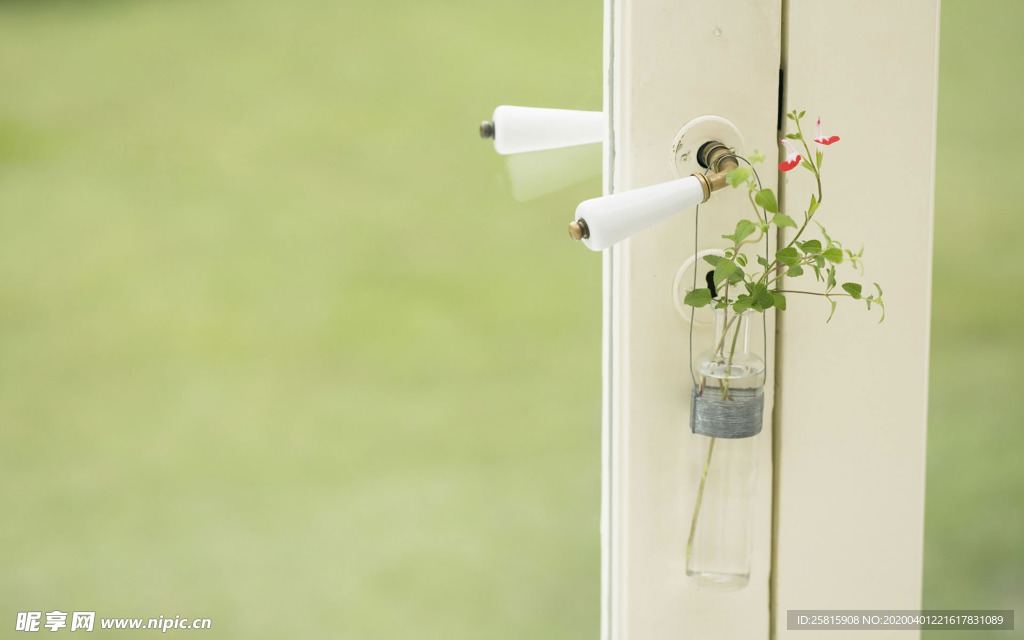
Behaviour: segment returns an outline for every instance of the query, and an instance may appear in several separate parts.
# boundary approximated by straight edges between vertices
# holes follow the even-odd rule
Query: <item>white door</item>
[[[938,19],[938,0],[889,3],[846,0],[726,0],[715,2],[668,0],[606,0],[605,107],[611,134],[606,150],[606,190],[616,192],[673,179],[675,137],[685,123],[701,115],[719,115],[735,124],[742,138],[742,153],[765,152],[761,181],[778,192],[783,210],[797,211],[808,197],[804,183],[778,184],[777,164],[780,110],[797,108],[822,117],[842,140],[829,155],[821,217],[838,238],[866,246],[867,280],[884,284],[889,318],[879,326],[876,317],[848,304],[826,325],[827,303],[793,297],[786,312],[769,312],[765,422],[759,441],[750,583],[742,591],[714,592],[690,587],[685,574],[685,546],[698,475],[689,427],[688,322],[675,310],[672,279],[695,247],[693,211],[684,213],[605,252],[605,335],[603,557],[603,637],[617,640],[787,638],[787,609],[915,609],[920,605]],[[749,206],[743,193],[725,191],[700,208],[700,249],[717,248]],[[873,632],[872,638],[908,638],[907,631]],[[707,339],[708,328],[696,327],[695,340]]]

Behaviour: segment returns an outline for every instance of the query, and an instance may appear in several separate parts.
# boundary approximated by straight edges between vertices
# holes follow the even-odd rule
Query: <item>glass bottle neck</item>
[[[738,314],[730,308],[715,309],[715,330],[714,355],[723,357],[747,355],[749,348],[749,321],[754,312],[746,311]]]

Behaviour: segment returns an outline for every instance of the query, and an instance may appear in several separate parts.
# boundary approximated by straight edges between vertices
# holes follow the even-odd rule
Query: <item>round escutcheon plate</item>
[[[673,299],[678,312],[686,321],[698,326],[712,326],[714,321],[713,312],[710,307],[698,309],[685,305],[683,302],[687,294],[696,287],[700,288],[706,286],[706,274],[714,269],[703,258],[708,255],[724,256],[724,249],[708,249],[699,252],[684,262],[677,271],[672,286]]]
[[[677,134],[672,145],[671,163],[675,177],[682,177],[706,171],[697,163],[697,152],[702,144],[712,140],[720,141],[738,154],[743,155],[743,140],[737,128],[728,120],[719,116],[707,115],[695,118],[684,125]]]

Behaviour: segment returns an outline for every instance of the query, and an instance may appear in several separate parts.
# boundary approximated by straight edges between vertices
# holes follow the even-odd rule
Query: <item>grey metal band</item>
[[[728,399],[722,400],[719,389],[705,389],[704,395],[698,395],[698,387],[694,386],[691,393],[691,432],[711,437],[735,439],[755,436],[762,431],[764,396],[762,387],[754,388],[733,389],[728,392]]]

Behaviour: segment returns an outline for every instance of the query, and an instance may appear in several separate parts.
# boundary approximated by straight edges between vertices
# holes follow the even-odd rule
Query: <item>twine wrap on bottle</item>
[[[763,388],[748,388],[730,389],[726,399],[722,399],[720,389],[705,389],[704,395],[698,395],[699,388],[694,386],[691,393],[691,431],[696,434],[712,437],[733,439],[751,437],[759,434],[762,428],[764,400]]]

